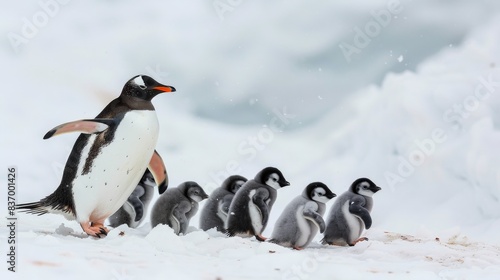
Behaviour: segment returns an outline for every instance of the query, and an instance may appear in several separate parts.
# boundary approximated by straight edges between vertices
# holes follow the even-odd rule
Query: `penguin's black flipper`
[[[136,215],[134,221],[136,222],[141,220],[144,214],[144,205],[137,195],[135,196],[131,195],[127,200],[131,206],[132,206],[135,211]]]
[[[145,173],[142,178],[138,185],[134,190],[130,196],[132,197],[133,196],[138,198],[142,197],[145,193],[144,185],[144,181],[147,174]]]
[[[365,205],[365,199],[361,196],[355,196],[350,202],[349,208],[349,212],[357,216],[364,222],[366,229],[370,228],[372,224],[372,220],[369,212],[366,208],[362,207]]]
[[[325,231],[325,226],[326,228],[325,222],[321,215],[320,216],[317,212],[310,208],[306,207],[304,207],[303,214],[306,219],[311,221],[312,222],[319,228],[321,234],[322,233]]]
[[[78,132],[88,134],[92,134],[101,132],[107,129],[111,126],[115,124],[115,120],[107,118],[97,118],[95,119],[87,119],[81,120],[65,123],[55,127],[46,133],[43,139],[48,139],[54,136],[59,135],[65,133],[74,132]]]
[[[227,216],[229,212],[229,208],[231,203],[234,196],[234,194],[226,194],[219,202],[219,206],[221,211]]]
[[[169,181],[168,179],[168,175],[166,169],[166,168],[162,159],[156,150],[155,150],[149,164],[148,168],[151,173],[152,173],[156,183],[157,184],[159,189],[159,193],[161,194],[167,190]]]
[[[269,209],[268,204],[264,201],[269,198],[269,192],[264,188],[258,188],[256,192],[252,199],[254,203],[258,208],[260,212],[262,219],[262,226],[263,224],[264,228],[268,221],[269,215]]]

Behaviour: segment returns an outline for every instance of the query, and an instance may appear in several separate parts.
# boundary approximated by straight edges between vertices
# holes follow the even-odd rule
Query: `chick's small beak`
[[[330,200],[331,199],[337,196],[335,193],[332,193],[327,196]]]
[[[281,184],[283,187],[288,186],[291,184],[287,181],[283,181],[282,183],[281,181]]]

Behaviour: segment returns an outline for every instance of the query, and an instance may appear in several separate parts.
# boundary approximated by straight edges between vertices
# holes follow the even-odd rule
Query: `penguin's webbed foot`
[[[91,236],[93,236],[99,238],[107,236],[107,233],[110,231],[101,223],[96,223],[92,222],[91,221],[90,226],[87,221],[86,223],[82,223],[80,224],[85,233],[86,233]]]
[[[298,250],[299,251],[304,249],[298,246],[293,246],[294,251],[295,250]]]
[[[257,240],[263,242],[267,240],[267,238],[259,234],[256,234],[255,237]]]
[[[99,230],[99,234],[101,234],[105,236],[107,236],[109,229],[106,228],[102,222],[91,222],[91,228],[95,228]]]
[[[349,246],[353,246],[357,244],[359,242],[366,241],[370,240],[366,237],[362,237],[356,240],[351,244],[349,244]]]

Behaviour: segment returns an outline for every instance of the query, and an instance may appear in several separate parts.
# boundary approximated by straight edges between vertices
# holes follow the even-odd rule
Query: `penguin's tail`
[[[236,235],[234,231],[232,230],[226,229],[222,232],[228,237],[234,237]]]
[[[49,213],[49,211],[48,207],[44,205],[40,200],[39,202],[25,203],[16,205],[15,208],[17,210],[21,210],[21,212],[38,215],[38,216],[43,215]]]
[[[73,211],[68,207],[64,207],[60,206],[56,207],[49,205],[43,200],[38,202],[28,203],[16,205],[16,211],[20,209],[20,212],[32,214],[40,216],[49,213],[56,214],[60,214],[64,216],[68,220],[73,220],[76,218]]]
[[[325,240],[325,238],[324,238],[320,240],[320,243],[324,245],[332,245],[330,243]]]

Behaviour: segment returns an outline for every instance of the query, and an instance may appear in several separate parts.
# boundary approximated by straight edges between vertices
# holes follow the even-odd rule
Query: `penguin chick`
[[[273,231],[271,239],[268,241],[287,247],[291,247],[295,249],[300,250],[307,246],[316,235],[318,230],[323,233],[325,229],[325,223],[322,217],[325,212],[325,205],[328,201],[336,196],[326,185],[320,182],[315,182],[308,185],[304,190],[301,195],[292,200],[286,207],[278,219]]]
[[[267,239],[261,235],[267,224],[271,210],[277,196],[277,190],[290,184],[284,177],[280,170],[274,167],[267,167],[262,170],[256,175],[254,179],[246,182],[235,195],[230,205],[228,218],[226,222],[226,228],[228,236],[234,236],[236,235],[244,237],[255,236],[260,242]]]
[[[234,175],[225,179],[221,186],[213,191],[206,202],[201,212],[200,221],[200,228],[206,231],[212,228],[216,228],[216,231],[225,232],[224,225],[227,219],[229,208],[235,194],[247,180],[244,176]]]
[[[122,224],[127,224],[129,227],[134,228],[138,227],[145,218],[150,203],[154,194],[154,188],[156,185],[152,173],[147,169],[137,186],[127,200],[120,209],[108,218],[110,226],[115,227],[115,228]]]
[[[205,192],[196,182],[189,181],[181,184],[176,188],[169,189],[162,194],[158,199],[152,209],[151,216],[151,226],[154,227],[159,224],[165,224],[174,229],[175,234],[179,235],[181,234],[185,235],[191,218],[195,215],[198,210],[198,203],[204,199],[208,198],[208,196]]]
[[[372,219],[370,215],[373,205],[372,195],[382,189],[377,186],[370,180],[366,178],[361,178],[354,181],[348,190],[338,197],[331,209],[327,221],[327,225],[324,233],[324,237],[321,242],[327,244],[341,246],[354,246],[357,242],[369,240],[365,237],[360,237],[366,227],[368,230],[372,224]]]

